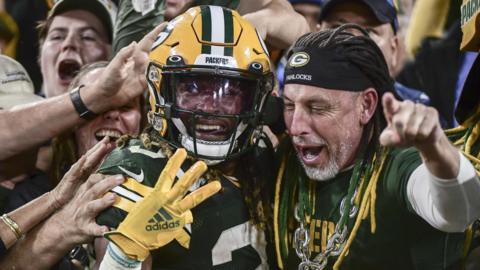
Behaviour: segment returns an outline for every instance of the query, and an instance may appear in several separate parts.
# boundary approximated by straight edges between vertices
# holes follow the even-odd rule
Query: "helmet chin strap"
[[[190,152],[195,153],[195,141],[196,143],[196,153],[199,155],[215,158],[215,159],[207,159],[201,158],[209,165],[215,165],[220,163],[225,160],[226,157],[230,148],[230,145],[232,141],[232,136],[236,136],[233,141],[234,145],[233,144],[232,150],[237,147],[237,140],[240,135],[246,130],[248,124],[240,123],[237,127],[236,131],[229,139],[222,141],[209,141],[198,139],[194,141],[193,137],[189,136],[186,130],[184,123],[178,118],[172,118],[172,121],[177,128],[181,134],[181,144],[186,150]],[[221,157],[223,159],[216,159]]]

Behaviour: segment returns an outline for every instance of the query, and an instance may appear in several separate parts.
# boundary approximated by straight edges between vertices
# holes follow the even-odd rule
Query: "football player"
[[[262,113],[272,88],[273,79],[267,50],[256,29],[235,11],[217,6],[203,6],[192,8],[169,23],[165,30],[158,36],[150,52],[151,61],[146,74],[149,83],[150,107],[148,117],[150,125],[138,139],[127,139],[107,157],[98,170],[103,174],[124,174],[128,179],[125,184],[110,191],[119,195],[120,199],[114,206],[100,216],[97,221],[114,229],[105,235],[110,241],[100,269],[111,269],[119,265],[139,267],[139,262],[145,259],[152,249],[153,267],[165,269],[267,269],[268,264],[266,247],[270,225],[269,218],[272,212],[269,203],[268,180],[272,178],[270,174],[271,148],[261,129]],[[159,189],[157,178],[174,151],[184,147],[188,154],[187,160],[176,175],[182,179],[185,170],[196,160],[204,160],[209,166],[207,173],[191,191],[210,182],[220,182],[222,191],[192,210],[193,224],[189,212],[183,210],[197,204],[181,203],[183,193],[164,208],[163,196]],[[156,191],[160,192],[156,200],[152,199]]]

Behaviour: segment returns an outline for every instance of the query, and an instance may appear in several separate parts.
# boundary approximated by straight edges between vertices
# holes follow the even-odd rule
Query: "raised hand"
[[[108,230],[107,226],[101,226],[96,223],[95,218],[102,211],[113,205],[116,198],[114,194],[110,194],[103,196],[107,191],[124,182],[123,175],[109,176],[105,176],[98,174],[92,174],[86,182],[82,184],[72,200],[70,201],[50,218],[48,222],[57,222],[62,229],[58,231],[64,233],[66,238],[70,238],[72,243],[84,243],[96,237],[101,236]]]
[[[206,171],[207,167],[203,161],[198,161],[174,184],[176,174],[187,155],[185,149],[179,149],[170,159],[160,175],[152,192],[141,201],[136,203],[132,209],[116,231],[109,232],[104,235],[106,238],[113,242],[130,258],[142,261],[149,255],[149,251],[163,246],[175,239],[183,242],[185,235],[183,228],[185,225],[193,222],[193,218],[190,209],[199,204],[219,191],[221,187],[220,183],[216,181],[210,183],[198,189],[186,196],[185,195],[192,184]]]
[[[147,87],[147,83],[145,73],[149,60],[148,56],[151,46],[159,34],[168,23],[162,23],[143,38],[139,43],[133,42],[128,46],[121,49],[108,65],[100,78],[93,82],[93,87],[87,87],[83,90],[88,93],[82,95],[88,105],[89,109],[94,112],[99,113],[123,106],[131,100],[144,92]]]
[[[385,118],[387,121],[387,128],[380,134],[380,143],[385,146],[408,147],[414,146],[421,150],[427,147],[433,146],[444,135],[438,119],[438,112],[434,108],[409,101],[402,101],[396,100],[394,96],[390,93],[386,93],[382,98]]]
[[[49,195],[52,201],[51,202],[55,209],[59,209],[60,208],[73,198],[80,185],[82,185],[95,170],[107,153],[108,153],[114,148],[114,144],[110,143],[108,137],[105,137],[93,147],[77,161],[63,177],[59,184],[51,191]]]

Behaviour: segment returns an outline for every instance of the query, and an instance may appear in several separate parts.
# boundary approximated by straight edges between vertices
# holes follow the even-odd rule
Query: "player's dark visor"
[[[254,103],[256,85],[256,81],[247,79],[239,78],[215,76],[199,74],[193,74],[191,75],[183,74],[180,76],[175,76],[173,84],[175,90],[176,102],[176,106],[181,109],[200,112],[227,114],[236,115],[245,113],[253,109]]]

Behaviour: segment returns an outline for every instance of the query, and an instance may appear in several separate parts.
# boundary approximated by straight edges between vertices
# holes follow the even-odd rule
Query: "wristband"
[[[102,261],[100,265],[99,270],[141,270],[142,262],[130,258],[121,251],[122,250],[110,241],[107,247],[107,250]]]
[[[73,104],[75,109],[81,118],[87,120],[92,120],[98,116],[97,114],[89,110],[83,102],[80,96],[80,89],[85,85],[80,85],[70,91],[70,98]]]

